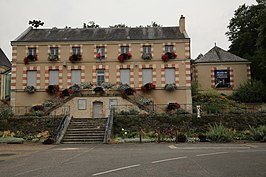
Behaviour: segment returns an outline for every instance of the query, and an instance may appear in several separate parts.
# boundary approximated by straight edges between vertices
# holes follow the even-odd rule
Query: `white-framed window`
[[[101,46],[97,47],[96,48],[97,53],[96,58],[103,59],[105,58],[105,47]]]
[[[142,84],[144,85],[148,83],[152,83],[152,77],[153,69],[148,68],[146,69],[142,69]]]
[[[143,48],[143,54],[151,54],[151,46],[149,45],[144,45]]]
[[[75,55],[80,55],[81,52],[79,51],[81,51],[80,48],[81,47],[72,47],[72,54]]]
[[[29,47],[28,50],[28,55],[34,55],[32,56],[36,55],[37,51],[36,52],[36,47]]]
[[[77,84],[79,84],[77,85],[81,84],[81,70],[77,69],[73,69],[72,71],[71,69],[71,83],[72,85]]]
[[[171,84],[175,83],[175,69],[173,68],[166,68],[165,71],[165,83],[167,84]]]
[[[37,78],[36,80],[37,72],[37,71],[36,71],[31,70],[27,71],[27,86],[32,86],[36,87],[36,82]]]
[[[173,52],[174,50],[173,51],[174,47],[173,45],[165,45],[165,53],[169,52]]]
[[[121,46],[120,49],[121,49],[121,53],[128,53],[129,51],[129,46]]]
[[[49,85],[59,85],[59,71],[57,70],[49,70]]]
[[[215,81],[215,87],[218,88],[229,88],[230,86],[230,70],[216,70],[214,71]]]
[[[78,99],[78,105],[77,103],[78,107],[78,110],[86,110],[87,108],[87,100],[85,99]]]
[[[58,47],[50,47],[50,54],[56,56],[58,56]]]
[[[96,70],[96,80],[97,78],[96,83],[99,87],[104,81],[105,83],[105,70],[99,69],[100,70]]]
[[[130,69],[120,69],[120,81],[122,84],[126,84],[130,85]]]

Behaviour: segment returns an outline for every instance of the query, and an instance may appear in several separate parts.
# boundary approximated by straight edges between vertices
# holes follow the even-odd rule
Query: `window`
[[[36,48],[35,47],[33,48],[28,48],[28,55],[34,55],[32,56],[36,55]]]
[[[36,87],[36,79],[37,71],[27,71],[27,86],[32,86]]]
[[[50,47],[50,54],[56,56],[58,56],[58,47]]]
[[[171,84],[175,83],[175,69],[173,68],[166,68],[165,71],[165,83],[167,84]]]
[[[148,83],[152,83],[152,69],[143,69],[142,72],[142,81],[143,85],[147,84]]]
[[[121,46],[121,53],[128,53],[129,51],[129,46]]]
[[[59,71],[57,70],[49,70],[49,85],[59,85]]]
[[[76,84],[80,85],[78,84],[81,84],[81,70],[77,70],[77,68],[75,71],[75,69],[71,71],[71,83],[72,85]]]
[[[72,54],[75,55],[80,55],[80,47],[72,47]]]
[[[120,72],[120,81],[122,84],[126,84],[130,85],[130,69],[121,69]]]
[[[99,87],[105,80],[105,73],[104,72],[106,71],[102,70],[96,70],[96,77],[97,81],[96,82],[98,83],[96,83]]]
[[[151,46],[143,46],[143,54],[151,54]]]
[[[173,52],[174,51],[173,48],[174,48],[173,45],[165,45],[165,53],[169,52]]]
[[[105,47],[96,47],[96,49],[97,53],[96,58],[100,59],[104,59],[105,57]]]
[[[226,88],[230,87],[230,71],[228,70],[215,70],[215,74],[214,72],[215,78],[215,87],[218,88]]]

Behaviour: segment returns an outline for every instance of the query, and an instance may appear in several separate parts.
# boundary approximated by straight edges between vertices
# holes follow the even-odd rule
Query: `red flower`
[[[164,54],[163,56],[162,54],[162,60],[165,62],[169,61],[168,55]]]

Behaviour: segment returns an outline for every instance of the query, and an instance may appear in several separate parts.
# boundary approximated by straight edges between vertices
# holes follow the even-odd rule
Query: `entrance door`
[[[103,116],[103,103],[101,102],[94,102],[93,105],[93,118],[102,118]]]

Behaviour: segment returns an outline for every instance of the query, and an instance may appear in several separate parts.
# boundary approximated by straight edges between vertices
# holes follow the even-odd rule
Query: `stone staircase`
[[[99,143],[103,143],[104,139],[105,130],[105,126],[107,121],[107,118],[96,118],[98,119],[90,118],[72,118],[72,119],[68,128],[61,143],[66,144],[84,144]]]

